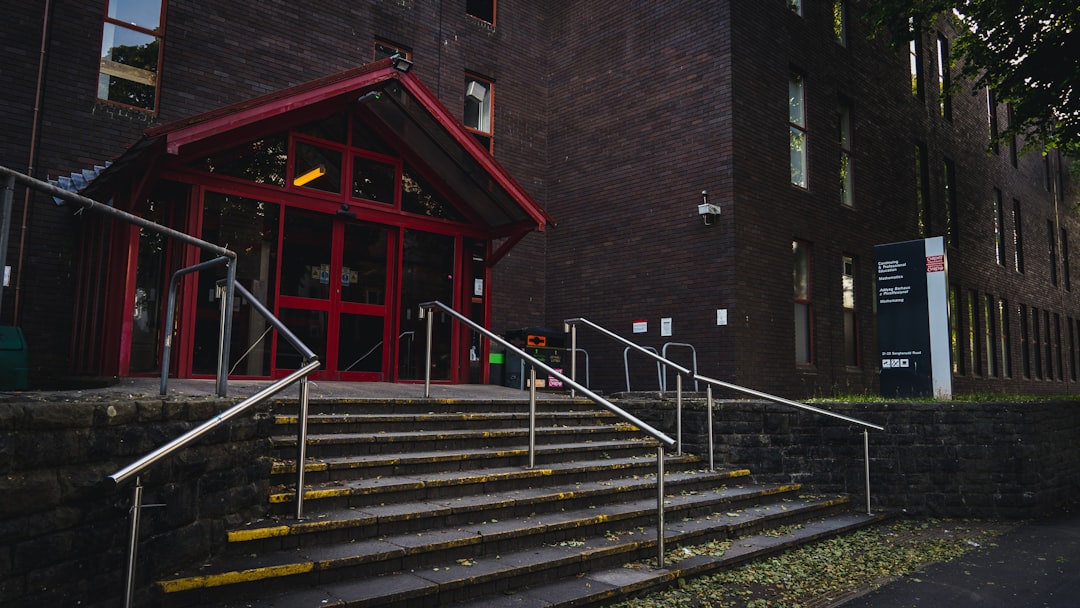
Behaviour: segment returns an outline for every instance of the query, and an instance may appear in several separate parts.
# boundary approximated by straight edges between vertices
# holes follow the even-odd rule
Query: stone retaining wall
[[[1080,498],[1080,401],[1048,402],[1020,403],[893,403],[827,404],[818,407],[885,427],[885,431],[869,431],[869,444],[872,508],[902,511],[910,514],[943,517],[1026,518],[1052,514]],[[802,482],[821,492],[844,492],[865,503],[864,441],[861,426],[767,402],[727,401],[714,403],[714,454],[717,465],[749,468],[758,480]],[[683,424],[684,450],[708,458],[707,410],[703,399],[684,400]],[[671,400],[644,399],[639,396],[616,401],[646,422],[673,434],[675,427],[675,405]]]
[[[133,482],[114,489],[106,477],[231,406],[233,401],[204,398],[180,402],[115,395],[78,401],[28,394],[3,397],[0,406],[0,606],[116,606],[123,595]],[[206,558],[213,544],[224,539],[224,528],[260,516],[265,508],[271,462],[267,442],[269,418],[264,415],[238,416],[143,475],[145,505],[162,504],[142,510],[137,578],[141,587],[155,575]]]
[[[41,399],[30,394],[0,398],[0,605],[115,607],[123,590],[132,484],[114,490],[105,477],[230,406],[232,401],[209,398],[179,401],[113,395],[85,400]],[[870,433],[871,486],[874,509],[903,510],[911,514],[947,517],[1025,518],[1054,513],[1080,498],[1080,402],[1001,403],[948,403],[831,404],[821,407],[886,427]],[[137,579],[140,587],[162,574],[204,558],[224,539],[225,528],[265,516],[271,463],[268,441],[273,422],[268,415],[259,413],[235,418],[143,476],[146,504],[164,504],[143,510]],[[722,401],[714,406],[715,454],[718,466],[748,467],[759,481],[802,482],[814,491],[847,493],[864,502],[863,436],[860,427],[773,404],[747,401]],[[704,399],[687,399],[683,411],[684,451],[709,456]],[[644,421],[674,434],[674,402],[637,396],[616,400]]]

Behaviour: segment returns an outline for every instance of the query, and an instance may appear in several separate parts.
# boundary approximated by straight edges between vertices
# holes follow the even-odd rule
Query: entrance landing
[[[309,399],[314,401],[353,400],[424,400],[424,384],[404,383],[322,381],[309,381]],[[39,395],[44,400],[98,401],[113,398],[159,398],[160,378],[123,378],[111,386],[57,391],[24,391],[17,393],[0,393],[0,400],[17,394],[23,400],[32,395]],[[431,400],[520,401],[529,399],[528,391],[497,385],[469,384],[431,384]],[[170,379],[168,383],[168,399],[215,398],[215,381],[211,379]],[[228,383],[227,398],[240,399],[253,395],[271,384],[269,380],[232,380]],[[272,400],[293,400],[299,397],[299,384],[281,390]],[[538,394],[538,398],[545,400],[571,399],[566,392],[555,393],[543,392]]]

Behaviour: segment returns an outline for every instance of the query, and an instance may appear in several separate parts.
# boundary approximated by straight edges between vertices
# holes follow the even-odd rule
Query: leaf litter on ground
[[[615,604],[613,608],[806,608],[836,605],[838,601],[881,586],[897,578],[916,573],[929,564],[950,561],[970,551],[995,544],[993,539],[1016,526],[1019,522],[971,520],[900,519],[821,541],[711,575],[689,580],[680,579],[675,586],[649,595]],[[666,557],[672,564],[695,555],[722,555],[731,545],[730,539],[672,550]]]

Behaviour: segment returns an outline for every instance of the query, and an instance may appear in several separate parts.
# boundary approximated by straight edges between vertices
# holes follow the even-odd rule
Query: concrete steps
[[[871,523],[875,518],[850,515],[846,497],[810,495],[794,485],[753,484],[746,469],[708,471],[694,455],[665,455],[665,547],[678,557],[677,547],[723,539],[740,539],[726,555],[707,560],[692,558],[656,568],[657,540],[656,442],[607,414],[564,400],[546,405],[538,415],[536,465],[528,469],[527,420],[519,414],[528,404],[408,403],[330,403],[310,420],[304,521],[294,518],[296,417],[281,414],[272,444],[277,457],[272,474],[278,480],[268,499],[275,515],[228,531],[228,550],[199,567],[156,583],[161,606],[403,606],[490,605],[536,598],[548,607],[551,597],[566,597],[566,605],[585,605],[728,564]]]

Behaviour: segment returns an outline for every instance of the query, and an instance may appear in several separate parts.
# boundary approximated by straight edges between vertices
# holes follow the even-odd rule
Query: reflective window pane
[[[347,372],[381,372],[384,346],[383,339],[384,318],[380,316],[341,314],[338,345],[338,371]]]
[[[395,166],[364,157],[355,156],[353,161],[352,194],[353,198],[393,205],[395,201],[394,197],[396,189],[397,170]]]
[[[135,25],[148,30],[156,30],[160,27],[161,5],[160,0],[109,0],[107,14],[109,18]]]
[[[304,142],[297,142],[295,148],[296,156],[292,185],[338,194],[341,192],[342,163],[342,155],[340,151],[330,149]]]

